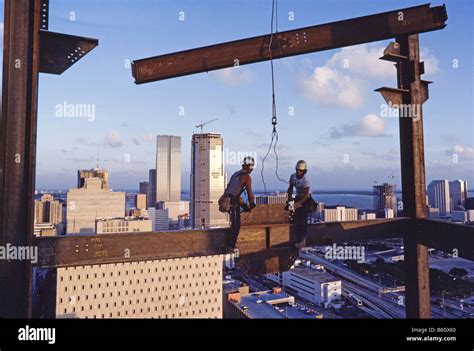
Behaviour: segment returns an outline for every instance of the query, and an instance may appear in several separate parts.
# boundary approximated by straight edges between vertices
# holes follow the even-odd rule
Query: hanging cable
[[[276,25],[276,29],[278,32],[278,25],[277,14],[277,7],[276,0],[272,0],[271,27],[270,41],[268,46],[269,50],[271,69],[272,95],[272,117],[271,121],[273,127],[271,141],[268,150],[266,154],[262,160],[261,176],[265,194],[267,194],[266,184],[263,173],[265,161],[271,151],[272,147],[275,155],[276,163],[275,174],[278,180],[287,183],[289,183],[279,177],[278,172],[279,161],[277,152],[276,148],[278,141],[278,133],[276,128],[277,122],[276,97],[275,99],[275,81],[273,61],[272,51],[272,47],[274,32],[274,22]]]

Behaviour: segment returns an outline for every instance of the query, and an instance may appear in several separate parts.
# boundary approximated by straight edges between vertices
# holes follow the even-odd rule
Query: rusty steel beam
[[[208,230],[198,230],[177,232],[144,233],[89,235],[70,235],[55,237],[44,237],[35,239],[35,243],[39,248],[39,260],[36,266],[45,267],[60,267],[121,262],[167,259],[220,254],[224,253],[226,229],[212,229]]]
[[[258,205],[250,212],[243,212],[241,215],[241,226],[252,225],[259,225],[263,223],[268,225],[275,224],[289,224],[289,212],[284,210],[285,204],[266,204],[264,205]]]
[[[427,87],[420,78],[423,72],[419,52],[419,38],[417,34],[398,37],[396,41],[400,49],[400,55],[408,59],[397,63],[398,89],[409,90],[409,94],[402,94],[402,106],[412,106],[412,109],[403,108],[399,110],[400,149],[401,161],[403,212],[405,216],[415,219],[426,219],[426,186],[424,152],[423,119],[422,106],[427,96],[421,92]],[[407,318],[430,318],[431,314],[430,307],[429,265],[428,248],[424,245],[419,244],[416,239],[418,228],[414,225],[413,232],[405,236],[404,245],[404,253],[407,270],[406,279],[406,312]]]
[[[333,243],[354,241],[377,240],[382,240],[392,238],[403,238],[412,219],[401,217],[397,218],[342,222],[322,223],[309,226],[308,237],[306,243],[308,246],[321,245],[328,245]]]
[[[281,247],[279,248],[273,248],[260,252],[249,253],[244,255],[239,256],[239,258],[235,260],[236,266],[247,275],[260,275],[288,271],[299,256],[299,250],[293,247]]]
[[[48,32],[49,0],[5,0],[2,99],[2,110],[0,122],[0,196],[0,244],[4,246],[8,244],[18,247],[31,246],[33,240],[37,117],[38,83],[40,72],[60,74],[80,58],[97,45],[97,40]],[[0,289],[0,317],[31,317],[31,263],[27,261],[1,261],[0,263],[0,286],[8,286],[8,289]]]
[[[146,260],[169,259],[167,258],[222,254],[226,251],[226,235],[230,234],[227,228],[204,230],[191,230],[175,232],[86,235],[71,235],[51,237],[36,237],[33,243],[39,247],[39,260],[36,267],[61,267]],[[276,262],[287,262],[284,256],[285,252],[292,253],[291,226],[283,224],[266,225],[242,226],[236,246],[239,250],[239,258],[250,262],[249,257],[256,257],[261,254],[265,261],[272,261],[272,257],[279,257],[267,267],[276,267]],[[396,219],[346,222],[342,223],[337,222],[311,225],[309,239],[312,244],[325,244],[330,237],[331,242],[347,241],[349,237],[354,240],[383,239],[403,236],[401,228],[405,222],[404,217]]]
[[[270,34],[193,49],[133,61],[132,72],[136,84],[151,82],[176,77],[269,60],[271,56],[275,59],[376,41],[394,38],[398,36],[444,29],[447,16],[445,5],[431,8],[428,4],[413,7],[400,9],[383,13],[282,32],[275,33],[270,49]]]
[[[39,69],[40,73],[47,73],[60,75],[92,50],[98,45],[98,40],[96,39],[77,36],[47,31],[40,31],[40,56]]]
[[[414,225],[418,227],[416,236],[417,238],[417,242],[431,248],[434,248],[459,257],[474,261],[474,226],[470,225],[458,224],[437,220],[419,219]]]
[[[39,50],[39,40],[41,0],[5,0],[2,102],[2,114],[0,122],[0,199],[0,245],[10,244],[18,247],[31,246],[33,234],[36,145]],[[0,317],[12,318],[26,318],[31,316],[31,262],[16,260],[12,261],[0,260]]]

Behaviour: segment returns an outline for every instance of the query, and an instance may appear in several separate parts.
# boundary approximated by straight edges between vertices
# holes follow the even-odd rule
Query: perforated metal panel
[[[222,279],[223,259],[222,255],[195,257],[164,260],[146,261],[58,268],[57,275],[56,316],[60,318],[222,318]]]

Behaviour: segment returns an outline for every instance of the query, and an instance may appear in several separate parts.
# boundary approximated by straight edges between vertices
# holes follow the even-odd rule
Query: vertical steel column
[[[39,47],[40,11],[41,0],[5,0],[5,7],[2,101],[3,103],[0,127],[0,245],[31,246],[33,237],[36,143]],[[0,318],[26,318],[31,316],[31,262],[27,260],[0,260]]]
[[[400,46],[400,54],[409,60],[397,62],[398,82],[398,88],[410,92],[402,94],[403,107],[399,110],[400,146],[403,200],[403,208],[405,216],[413,218],[426,218],[426,190],[423,131],[422,104],[427,98],[427,82],[420,80],[420,75],[424,73],[423,65],[420,61],[419,52],[419,40],[417,34],[406,36],[397,37],[397,42]],[[407,268],[406,277],[406,318],[430,318],[429,256],[426,246],[417,244],[415,233],[407,233],[404,244],[405,250],[405,263]],[[418,230],[414,225],[412,230]]]

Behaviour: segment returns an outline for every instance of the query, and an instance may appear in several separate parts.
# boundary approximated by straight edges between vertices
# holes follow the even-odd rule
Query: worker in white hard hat
[[[249,211],[256,207],[255,200],[252,188],[252,181],[251,174],[254,168],[255,164],[254,158],[250,156],[246,156],[243,160],[242,165],[242,169],[234,173],[231,178],[223,195],[230,197],[230,206],[231,234],[229,242],[227,243],[229,250],[233,251],[240,229],[240,222],[241,206],[244,211]],[[242,199],[241,194],[245,191],[247,192],[248,204]]]
[[[306,176],[307,170],[307,164],[304,160],[300,160],[296,163],[295,170],[296,172],[291,175],[289,181],[289,186],[287,192],[287,204],[294,200],[294,216],[293,221],[297,236],[295,246],[299,248],[306,246],[306,241],[308,226],[308,216],[310,212],[311,190],[311,185],[309,180]],[[293,200],[293,190],[296,189],[296,195]]]

